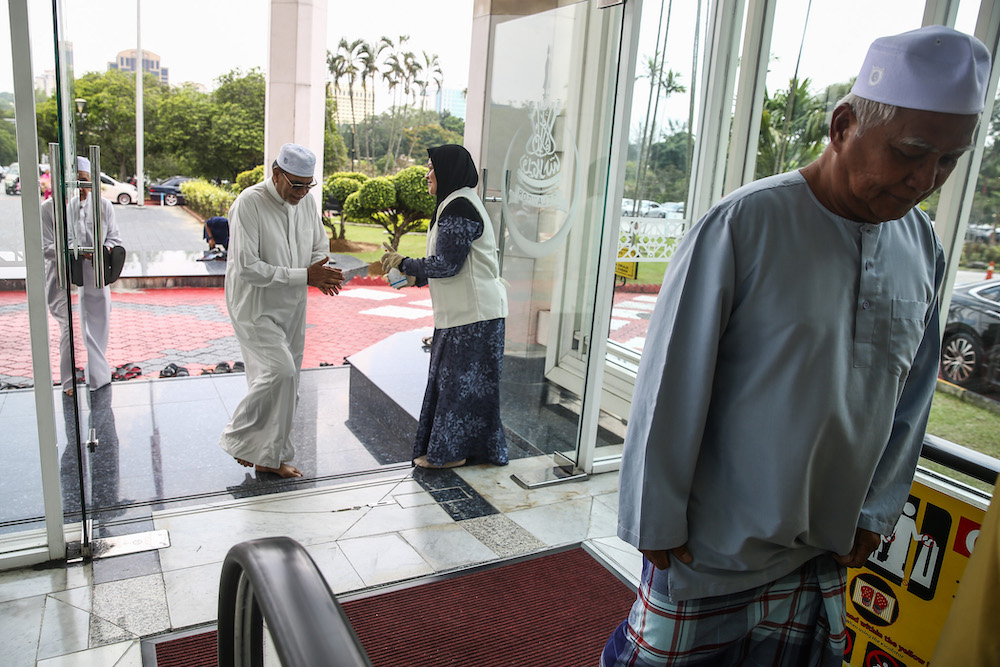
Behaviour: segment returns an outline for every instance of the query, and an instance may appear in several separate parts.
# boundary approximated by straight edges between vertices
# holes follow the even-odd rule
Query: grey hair
[[[858,121],[856,136],[861,136],[869,129],[888,123],[895,117],[898,107],[896,106],[870,100],[859,96],[851,92],[837,102],[836,107],[846,104],[851,108]]]

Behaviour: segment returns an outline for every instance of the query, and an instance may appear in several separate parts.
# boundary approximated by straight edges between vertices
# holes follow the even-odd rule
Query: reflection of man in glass
[[[852,91],[832,110],[828,146],[816,161],[802,169],[752,182],[721,200],[685,236],[671,260],[658,297],[637,375],[621,465],[618,534],[645,555],[640,591],[628,619],[612,634],[603,654],[604,667],[682,665],[841,665],[846,644],[845,597],[846,567],[861,567],[894,526],[908,497],[936,383],[940,345],[937,298],[944,274],[943,250],[928,217],[916,206],[943,184],[964,152],[971,148],[987,90],[991,66],[989,50],[975,38],[939,25],[874,41]]]
[[[88,393],[90,411],[85,423],[81,425],[82,436],[88,436],[92,429],[98,443],[95,450],[85,456],[84,478],[89,498],[88,510],[101,510],[120,505],[120,459],[119,442],[114,415],[111,404],[112,387],[107,385],[97,390]],[[80,512],[80,499],[79,451],[76,445],[76,419],[71,399],[64,396],[63,411],[67,443],[62,455],[60,475],[64,501],[64,510],[67,514]]]
[[[82,253],[82,285],[78,286],[80,332],[87,351],[86,381],[91,391],[111,383],[111,370],[106,357],[111,306],[110,288],[95,288],[92,253]],[[58,323],[60,330],[60,381],[64,392],[71,396],[74,370],[71,352],[73,342],[70,336],[69,321],[71,314],[66,291],[58,286],[56,255],[55,219],[53,199],[47,199],[41,206],[42,237],[46,271],[46,286],[49,311]],[[78,246],[93,247],[93,212],[88,198],[91,188],[91,165],[87,158],[77,157],[78,179],[82,185],[77,196],[72,197],[67,206],[67,226],[70,240],[75,239]],[[111,201],[102,197],[100,201],[104,236],[103,243],[108,249],[122,244]]]

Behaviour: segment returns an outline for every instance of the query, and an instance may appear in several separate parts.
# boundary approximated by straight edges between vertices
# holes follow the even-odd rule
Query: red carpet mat
[[[213,630],[208,632],[166,641],[156,644],[155,650],[156,658],[156,667],[214,667],[218,664],[217,645],[217,632]]]
[[[373,664],[377,667],[436,667],[446,665],[468,667],[515,667],[519,666],[574,667],[597,665],[604,644],[617,625],[625,619],[636,594],[581,548],[577,548],[342,604]]]
[[[597,665],[604,644],[617,625],[625,619],[636,594],[581,548],[576,548],[343,603],[344,610],[375,667],[432,667],[447,666],[476,667],[576,667]],[[156,644],[157,667],[215,667],[217,663],[215,630]]]

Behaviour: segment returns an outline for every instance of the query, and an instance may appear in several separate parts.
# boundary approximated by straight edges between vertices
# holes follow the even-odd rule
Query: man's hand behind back
[[[338,268],[334,268],[326,266],[328,260],[323,259],[308,267],[307,274],[307,284],[317,288],[327,295],[333,295],[339,293],[340,287],[343,280],[342,271]]]

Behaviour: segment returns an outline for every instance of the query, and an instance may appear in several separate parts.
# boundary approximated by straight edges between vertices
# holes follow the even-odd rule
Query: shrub
[[[246,188],[263,181],[264,177],[264,165],[259,165],[251,170],[243,171],[237,175],[234,189],[237,194]]]
[[[236,193],[228,189],[219,187],[202,180],[192,180],[181,184],[181,191],[189,208],[204,218],[216,216],[227,216],[229,209],[236,197]]]
[[[401,171],[393,177],[379,177],[365,181],[357,191],[347,197],[344,207],[344,215],[353,219],[361,217],[381,225],[391,236],[391,245],[397,249],[400,240],[406,233],[426,228],[427,220],[433,212],[436,198],[427,193],[425,180],[427,172],[426,166],[413,166]]]

